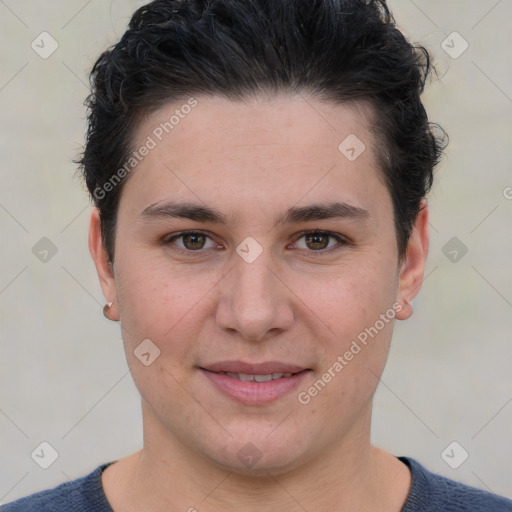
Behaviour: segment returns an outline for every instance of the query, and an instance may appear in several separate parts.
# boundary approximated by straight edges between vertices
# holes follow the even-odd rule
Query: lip
[[[249,363],[237,360],[233,361],[223,361],[202,366],[201,368],[213,372],[246,373],[244,374],[264,375],[272,373],[297,373],[309,368],[281,362],[273,361],[258,363]]]
[[[251,364],[238,361],[226,361],[198,368],[201,372],[213,385],[220,392],[232,399],[247,405],[264,405],[274,402],[290,393],[297,388],[306,376],[310,373],[311,369],[279,362],[271,362],[255,364]],[[257,375],[266,375],[272,373],[295,373],[291,376],[264,382],[245,381],[217,372],[243,373]]]

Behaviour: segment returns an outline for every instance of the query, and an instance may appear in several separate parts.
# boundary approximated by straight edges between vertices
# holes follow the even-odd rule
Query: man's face
[[[390,196],[379,173],[364,107],[334,106],[318,100],[286,97],[236,103],[224,99],[198,96],[196,106],[167,133],[157,130],[182,104],[162,107],[136,128],[135,150],[148,143],[148,135],[157,143],[133,171],[122,192],[117,221],[114,277],[104,289],[113,296],[122,325],[128,363],[143,400],[145,433],[170,446],[239,472],[262,470],[283,471],[369,440],[371,401],[388,353],[395,311],[400,310],[400,274]],[[213,210],[218,216],[176,217],[169,203],[194,205]]]

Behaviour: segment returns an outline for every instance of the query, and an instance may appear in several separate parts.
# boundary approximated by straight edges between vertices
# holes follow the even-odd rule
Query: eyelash
[[[315,230],[301,232],[293,243],[295,243],[302,238],[308,235],[320,235],[327,236],[330,238],[334,238],[338,243],[337,245],[328,249],[316,250],[308,250],[309,254],[315,256],[320,256],[338,251],[344,246],[351,244],[347,239],[329,231]],[[202,235],[212,240],[208,234],[204,232],[191,230],[193,231],[185,231],[175,235],[170,238],[164,239],[164,244],[171,244],[176,240],[188,235]],[[186,254],[195,254],[202,255],[207,249],[190,250],[177,248],[176,251]]]

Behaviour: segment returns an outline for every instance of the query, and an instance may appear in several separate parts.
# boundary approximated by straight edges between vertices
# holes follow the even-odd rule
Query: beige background
[[[87,73],[100,51],[120,38],[132,10],[144,3],[127,0],[55,0],[47,2],[0,0],[1,67],[0,82],[0,222],[2,237],[0,256],[0,503],[87,473],[100,464],[133,452],[141,446],[141,420],[137,393],[127,369],[118,326],[102,317],[103,298],[87,247],[89,202],[72,164],[83,143]],[[424,288],[415,303],[414,318],[397,324],[389,362],[376,396],[373,441],[394,454],[413,456],[432,470],[512,498],[512,370],[512,287],[511,254],[512,180],[512,63],[511,0],[392,0],[391,5],[399,26],[414,40],[425,44],[435,57],[442,79],[430,85],[425,99],[432,121],[438,121],[451,135],[451,146],[437,172],[438,181],[431,196],[431,251]],[[59,45],[54,54],[43,60],[30,46],[43,30],[49,32]],[[30,456],[43,440],[51,444],[60,456],[44,471]],[[455,440],[470,456],[457,470],[449,467],[440,454]],[[459,58],[451,58],[440,45],[455,30],[470,46]],[[58,252],[44,264],[31,250],[42,237],[50,238]],[[443,247],[454,236],[468,248],[467,254],[454,263],[443,252]],[[462,41],[451,38],[452,53],[460,51]],[[450,460],[459,460],[462,448],[456,448]]]

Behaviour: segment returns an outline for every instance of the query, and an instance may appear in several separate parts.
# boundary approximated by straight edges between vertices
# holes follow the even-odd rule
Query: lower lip
[[[296,389],[311,370],[305,370],[291,376],[264,382],[244,381],[221,374],[202,369],[201,371],[218,389],[226,395],[240,402],[251,405],[260,405],[272,402],[286,395]]]

